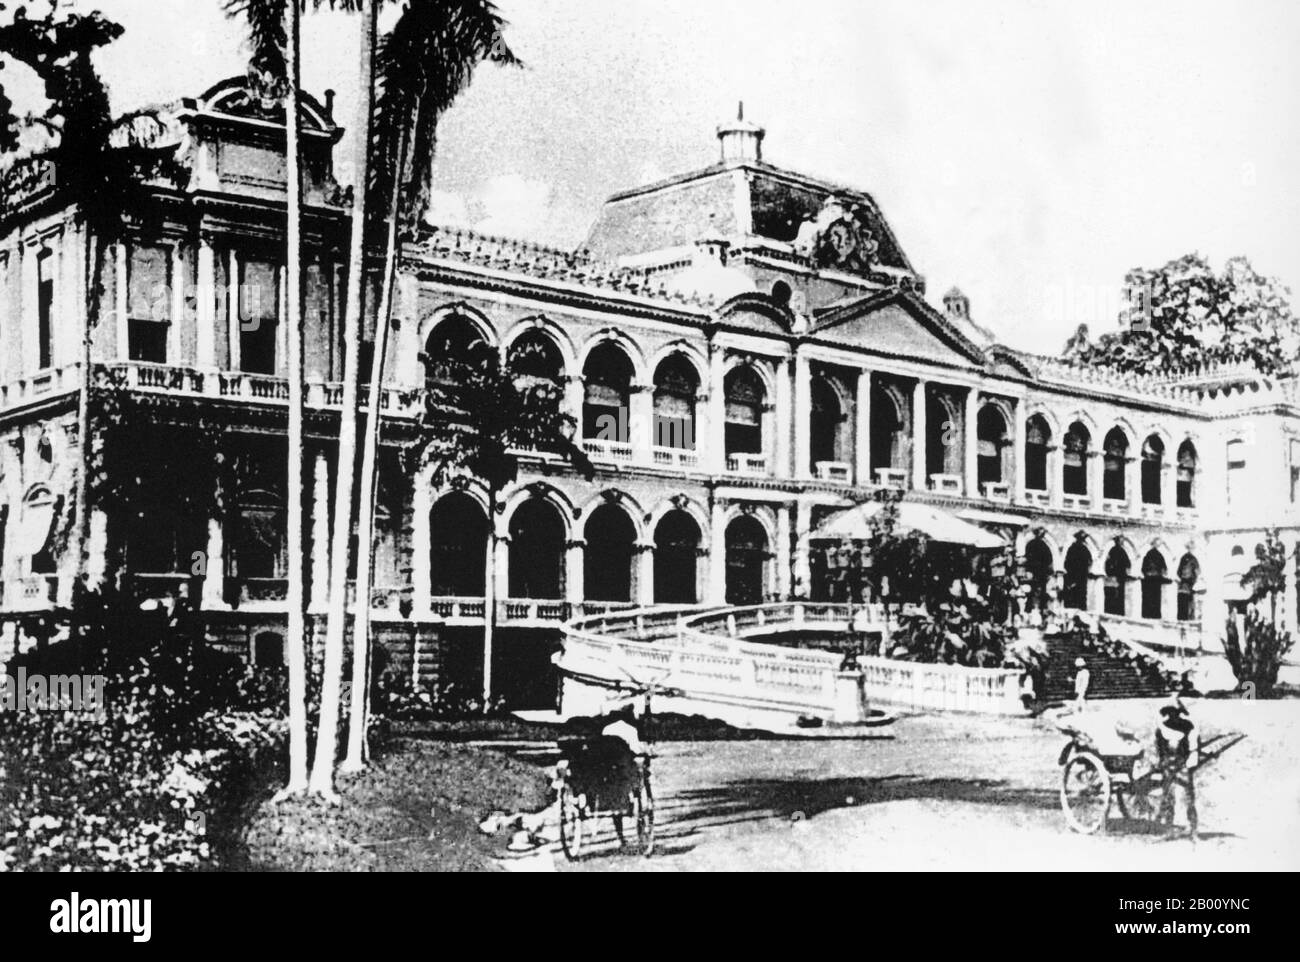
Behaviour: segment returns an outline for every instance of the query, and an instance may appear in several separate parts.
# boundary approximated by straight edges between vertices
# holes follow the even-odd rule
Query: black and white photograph
[[[935,0],[0,0],[0,880],[23,873],[199,873],[233,894],[238,873],[1156,873],[1179,887],[1106,887],[1098,934],[1152,922],[1220,938],[1252,932],[1249,893],[1183,874],[1300,870],[1300,266],[1300,8],[1288,2]],[[36,928],[149,940],[148,904],[117,912],[86,883],[64,887]]]

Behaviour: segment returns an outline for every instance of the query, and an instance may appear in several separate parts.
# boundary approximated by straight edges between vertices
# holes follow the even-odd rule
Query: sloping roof
[[[979,367],[986,363],[986,353],[914,292],[899,288],[862,296],[817,313],[808,334],[810,339],[833,344],[866,348],[887,355],[916,358],[962,367]]]
[[[877,254],[880,265],[911,272],[911,265],[870,194],[790,171],[762,161],[729,161],[612,195],[606,202],[587,237],[586,246],[597,257],[613,258],[681,247],[707,237],[744,235],[793,244],[803,223],[815,219],[828,200],[842,198],[859,208],[879,247]]]

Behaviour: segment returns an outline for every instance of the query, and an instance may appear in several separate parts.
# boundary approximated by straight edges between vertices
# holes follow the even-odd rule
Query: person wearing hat
[[[1162,773],[1163,790],[1160,808],[1160,821],[1173,825],[1176,789],[1180,784],[1185,790],[1188,834],[1194,841],[1197,836],[1198,819],[1195,800],[1194,771],[1199,762],[1199,733],[1180,695],[1176,693],[1160,707],[1155,734],[1158,770]]]
[[[1075,709],[1082,710],[1086,705],[1086,699],[1090,683],[1090,671],[1084,658],[1078,656],[1073,664],[1076,670],[1074,679]]]

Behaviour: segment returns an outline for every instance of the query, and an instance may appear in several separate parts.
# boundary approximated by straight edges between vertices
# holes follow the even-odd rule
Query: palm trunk
[[[372,578],[375,502],[377,487],[377,456],[381,425],[382,382],[392,310],[393,290],[398,252],[398,216],[410,127],[403,130],[389,198],[385,264],[380,301],[376,315],[375,335],[368,391],[368,412],[361,464],[358,529],[358,557],[348,744],[342,770],[354,772],[363,769],[367,754],[365,733],[369,686],[368,669],[370,641],[370,593]]]
[[[307,788],[307,745],[304,569],[303,548],[303,337],[301,255],[301,160],[299,118],[300,53],[300,13],[296,0],[287,4],[287,91],[286,99],[287,241],[285,272],[288,341],[287,358],[288,380],[287,537],[288,543],[287,584],[287,658],[289,693],[290,766],[287,792],[299,792]]]
[[[371,0],[365,11],[361,35],[358,113],[355,135],[354,185],[345,322],[345,360],[343,394],[335,483],[324,672],[318,734],[310,790],[332,798],[347,610],[347,580],[355,473],[358,389],[363,293],[365,278],[366,191],[369,178],[370,136],[374,93],[373,60],[378,17],[377,0]]]
[[[497,604],[496,593],[496,549],[497,545],[496,526],[497,491],[494,487],[489,493],[488,529],[486,551],[486,571],[484,591],[485,604],[484,609],[483,694],[483,710],[485,714],[489,711],[492,692],[492,657]]]

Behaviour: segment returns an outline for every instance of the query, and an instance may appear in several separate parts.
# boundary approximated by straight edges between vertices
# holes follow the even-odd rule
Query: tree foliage
[[[1191,253],[1155,269],[1136,268],[1125,278],[1130,304],[1120,315],[1121,330],[1103,335],[1094,342],[1076,335],[1064,349],[1066,358],[1085,365],[1098,365],[1125,372],[1160,373],[1198,367],[1208,363],[1252,363],[1263,373],[1295,373],[1297,350],[1300,346],[1300,325],[1290,303],[1290,291],[1278,279],[1261,276],[1245,257],[1234,257],[1217,273],[1205,257]]]
[[[1239,629],[1236,617],[1230,615],[1225,632],[1224,651],[1238,681],[1253,685],[1257,696],[1266,697],[1275,688],[1281,661],[1294,646],[1295,640],[1278,622],[1278,606],[1287,584],[1287,566],[1292,561],[1276,531],[1268,531],[1265,542],[1257,546],[1255,562],[1242,577],[1242,584],[1249,592],[1249,608]]]
[[[518,478],[521,451],[557,454],[587,478],[594,478],[594,467],[582,449],[572,441],[577,420],[562,410],[563,391],[557,382],[516,372],[526,365],[531,345],[524,345],[512,358],[512,366],[503,365],[497,352],[481,342],[469,357],[447,362],[438,378],[428,381],[425,436],[416,455],[434,466],[434,484],[442,484],[459,472],[466,472],[479,480],[495,495]]]

